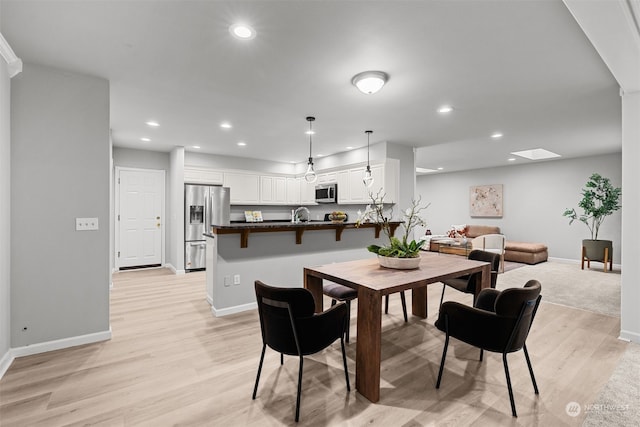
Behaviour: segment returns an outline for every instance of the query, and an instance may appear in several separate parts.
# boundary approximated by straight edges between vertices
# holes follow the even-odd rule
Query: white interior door
[[[117,174],[118,202],[118,209],[116,217],[119,238],[117,243],[116,268],[154,265],[162,264],[164,188],[164,170],[119,169]]]

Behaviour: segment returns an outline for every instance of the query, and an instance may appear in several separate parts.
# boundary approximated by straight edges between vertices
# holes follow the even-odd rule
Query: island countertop
[[[296,244],[301,244],[303,233],[307,230],[320,230],[335,229],[336,233],[336,241],[340,241],[343,229],[366,228],[375,228],[375,237],[378,238],[382,229],[381,225],[377,223],[364,223],[358,224],[354,222],[311,221],[305,222],[277,221],[266,221],[264,222],[244,222],[232,223],[224,225],[211,225],[211,231],[212,235],[221,234],[241,234],[240,240],[241,248],[248,248],[248,239],[250,233],[263,232],[283,232],[292,231],[296,233]],[[393,236],[396,229],[403,222],[399,221],[390,221],[390,230]]]

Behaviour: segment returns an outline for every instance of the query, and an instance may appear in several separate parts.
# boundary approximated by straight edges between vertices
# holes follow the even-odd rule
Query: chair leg
[[[342,355],[344,367],[345,376],[347,388],[348,391],[350,391],[350,387],[349,376],[348,372],[346,355],[344,343],[343,339],[341,338],[340,342],[341,342]]]
[[[483,350],[481,347],[480,352],[480,359],[479,359],[482,363],[483,359]]]
[[[523,349],[527,363],[532,381],[535,393],[535,394],[539,394],[539,392],[534,374],[530,360],[530,358],[525,344],[524,346],[523,344]]]
[[[351,302],[352,301],[348,300],[344,302],[346,302],[348,314],[347,317],[347,321],[345,333],[346,341],[348,344],[349,340],[350,322]]]
[[[513,417],[517,417],[513,393],[511,383],[509,371],[507,361],[507,353],[503,353],[503,361],[506,377],[512,412]]]
[[[444,293],[445,293],[446,284],[443,283],[442,296],[441,294],[440,305],[438,306],[441,306],[443,302]]]
[[[439,389],[443,372],[446,356],[449,341],[448,324],[448,316],[447,318],[445,314],[445,326],[446,334],[445,343],[442,356],[438,377],[436,385],[436,389]]]
[[[299,420],[299,412],[300,408],[301,392],[302,381],[303,365],[303,356],[300,356],[299,368],[298,383],[297,393],[296,406],[295,421],[298,422]]]
[[[405,323],[409,321],[408,320],[406,304],[405,292],[403,290],[400,294],[404,318]]]
[[[336,305],[337,301],[334,299],[333,298],[331,302],[331,306],[332,306]]]
[[[385,314],[388,314],[389,296],[390,295],[386,295],[385,298]]]
[[[262,366],[266,348],[266,344],[263,344],[258,370],[255,383],[252,399],[255,400],[257,392],[258,385],[261,373]]]

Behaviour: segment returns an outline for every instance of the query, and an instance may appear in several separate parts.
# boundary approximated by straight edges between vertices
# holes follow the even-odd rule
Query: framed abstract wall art
[[[470,186],[470,217],[503,217],[503,184],[496,184],[492,185]]]

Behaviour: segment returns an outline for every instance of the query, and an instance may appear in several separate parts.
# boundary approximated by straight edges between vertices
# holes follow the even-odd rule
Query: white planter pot
[[[378,255],[379,265],[386,268],[397,269],[415,269],[419,267],[421,261],[421,257],[411,258],[386,257]]]

